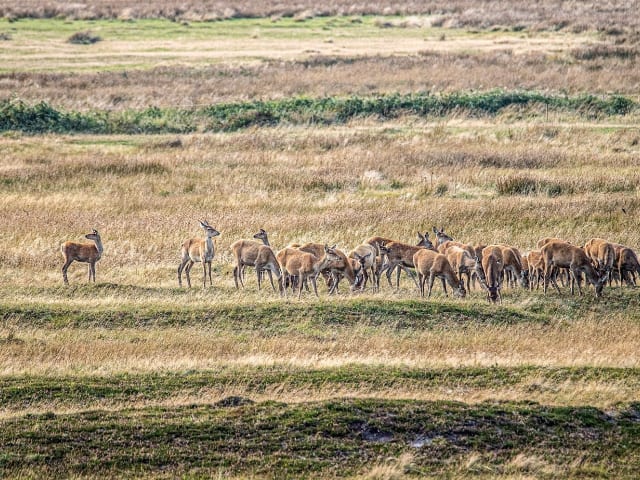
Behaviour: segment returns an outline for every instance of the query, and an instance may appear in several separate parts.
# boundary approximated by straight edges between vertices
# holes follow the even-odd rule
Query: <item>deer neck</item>
[[[100,257],[102,255],[103,251],[103,246],[100,238],[99,237],[93,240],[96,247],[98,253],[98,257]]]
[[[207,235],[205,238],[205,256],[207,257],[211,257],[213,253],[214,249],[213,242],[213,237]]]
[[[270,247],[270,242],[269,244],[268,236],[264,235],[266,236],[262,239],[264,245]]]
[[[321,271],[328,267],[330,263],[325,254],[323,256],[319,258],[314,262],[313,267],[314,273],[318,274]]]
[[[356,279],[356,275],[352,266],[350,262],[346,260],[345,265],[344,274],[347,279],[352,285],[354,284]]]

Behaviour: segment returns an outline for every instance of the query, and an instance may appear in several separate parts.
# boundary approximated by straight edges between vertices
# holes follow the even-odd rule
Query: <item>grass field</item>
[[[226,4],[151,2],[142,7],[118,0],[100,0],[91,6],[0,1],[0,111],[0,461],[2,478],[276,478],[634,478],[640,466],[640,296],[635,288],[613,286],[598,300],[590,288],[584,297],[506,288],[502,305],[490,305],[478,289],[463,299],[445,298],[438,283],[433,298],[424,300],[407,277],[396,292],[383,281],[381,292],[326,294],[282,298],[269,288],[258,291],[254,272],[248,268],[246,289],[234,289],[230,244],[265,228],[276,250],[293,242],[328,242],[347,250],[376,234],[415,244],[418,233],[442,225],[454,238],[473,243],[509,243],[527,252],[543,236],[559,236],[578,244],[599,236],[640,249],[639,41],[633,2],[610,2],[608,8],[583,1],[572,12],[550,0],[513,9],[513,1],[494,2],[485,15],[477,0],[460,0],[444,6],[408,2],[399,7],[383,2],[365,8],[350,1],[330,2],[323,11],[302,1],[291,7],[268,2]],[[200,267],[192,269],[193,289],[179,289],[176,278],[181,242],[202,233],[197,221],[204,217],[218,230],[212,288],[202,289]],[[94,285],[86,283],[86,264],[71,265],[68,286],[62,284],[60,243],[80,239],[93,228],[100,230],[105,248]],[[90,46],[68,43],[72,34],[87,31],[101,39]],[[445,108],[417,108],[427,97],[449,102]]]

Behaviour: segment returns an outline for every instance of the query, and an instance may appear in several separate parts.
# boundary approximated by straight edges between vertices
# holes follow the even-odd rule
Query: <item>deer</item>
[[[438,246],[439,246],[446,242],[455,240],[453,238],[446,234],[443,227],[439,230],[434,226],[432,228],[433,232],[436,236],[437,247]]]
[[[412,278],[417,287],[418,285],[415,275],[409,268],[414,268],[413,257],[418,250],[426,248],[435,251],[435,249],[428,237],[428,232],[423,235],[418,231],[419,243],[415,246],[410,245],[399,242],[390,242],[380,246],[380,251],[385,254],[388,260],[388,266],[386,270],[386,274],[389,285],[392,286],[391,277],[393,270],[397,268],[396,284],[396,288],[399,289],[400,271],[403,270]]]
[[[357,272],[360,268],[360,264],[354,264],[350,258],[346,256],[346,254],[333,246],[332,252],[341,259],[332,263],[329,269],[331,276],[329,295],[337,292],[340,280],[344,277],[349,281],[352,290],[356,289],[357,277]]]
[[[593,238],[586,242],[584,249],[585,252],[601,275],[607,275],[611,284],[614,265],[616,262],[616,252],[613,244],[602,238]]]
[[[64,284],[68,285],[69,283],[67,275],[67,271],[70,265],[74,261],[88,263],[88,281],[91,282],[92,277],[95,284],[96,280],[95,266],[102,256],[103,248],[100,235],[96,229],[92,229],[91,233],[85,235],[85,238],[95,243],[82,243],[70,241],[64,242],[61,246],[61,251],[64,258],[65,262],[62,268],[62,272]]]
[[[567,241],[560,238],[554,237],[545,237],[537,241],[536,248],[540,249],[546,244],[552,242],[558,242],[571,243]]]
[[[596,298],[602,296],[602,292],[608,275],[600,275],[583,249],[562,241],[551,241],[543,246],[541,250],[544,267],[544,280],[543,291],[546,296],[549,280],[559,293],[561,293],[556,281],[551,274],[554,267],[564,268],[569,269],[571,279],[570,283],[571,287],[571,294],[574,295],[574,284],[577,283],[578,287],[579,295],[583,295],[579,279],[583,272],[588,282],[594,285]]]
[[[520,283],[522,287],[528,287],[528,283],[526,278],[524,269],[522,267],[522,258],[519,250],[514,247],[511,247],[507,245],[500,245],[503,261],[503,271],[506,276],[507,284],[510,288],[516,288],[516,282]]]
[[[349,254],[349,257],[355,259],[360,266],[360,274],[362,278],[359,285],[361,290],[365,289],[370,277],[373,285],[374,292],[379,285],[379,280],[377,277],[377,249],[369,244],[362,244],[353,249]]]
[[[461,280],[463,274],[467,276],[466,286],[468,292],[470,289],[471,277],[474,271],[475,263],[474,259],[475,253],[473,258],[469,251],[456,245],[450,245],[445,252],[446,257],[454,271],[459,277]],[[453,242],[446,242],[450,244]]]
[[[281,267],[272,248],[267,245],[260,245],[254,262],[257,277],[258,289],[259,291],[261,288],[262,276],[262,272],[267,271],[270,279],[273,290],[275,291],[275,288],[272,277],[273,273],[276,277],[278,284],[280,295],[283,296],[285,288],[284,284],[284,280]]]
[[[613,244],[616,254],[616,272],[619,278],[621,288],[624,282],[629,286],[636,286],[635,275],[640,273],[640,263],[636,254],[631,248],[618,244]]]
[[[501,282],[503,274],[503,260],[501,247],[497,245],[489,245],[482,250],[482,259],[476,256],[476,271],[483,285],[487,291],[487,299],[492,303],[502,303],[501,288]]]
[[[239,240],[233,243],[231,247],[236,263],[233,270],[234,282],[237,289],[239,289],[240,284],[244,289],[244,268],[247,266],[254,267],[259,248],[261,246],[270,246],[267,233],[262,227],[259,232],[253,235],[253,238],[261,240],[262,244],[253,240]],[[269,269],[269,273],[272,285],[273,285],[273,281],[271,277],[271,272]]]
[[[278,259],[286,275],[298,277],[298,299],[300,299],[302,291],[303,285],[307,279],[311,279],[315,295],[318,296],[316,280],[317,276],[321,271],[331,267],[332,263],[341,261],[342,259],[333,249],[325,245],[323,254],[320,258],[312,254],[295,249],[287,248],[278,253]]]
[[[445,296],[448,296],[446,283],[449,283],[455,295],[463,298],[466,294],[464,283],[455,273],[446,256],[435,251],[424,248],[417,251],[413,256],[413,260],[418,276],[419,290],[422,298],[424,297],[425,289],[425,284],[428,275],[429,282],[428,289],[428,299],[431,295],[434,281],[436,277],[441,279]]]
[[[178,276],[179,286],[182,287],[182,273],[184,269],[188,287],[191,288],[190,271],[194,264],[198,262],[202,262],[203,268],[203,288],[206,288],[207,268],[208,264],[208,272],[209,282],[212,287],[211,264],[215,254],[213,238],[220,235],[220,232],[211,226],[206,221],[198,221],[205,234],[205,238],[193,238],[185,241],[182,246],[181,251],[181,261],[178,268]]]

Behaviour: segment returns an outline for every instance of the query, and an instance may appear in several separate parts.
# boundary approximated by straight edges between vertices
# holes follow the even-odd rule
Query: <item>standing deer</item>
[[[369,244],[363,244],[358,246],[349,253],[349,257],[355,259],[360,265],[361,280],[359,285],[361,290],[364,290],[369,279],[371,276],[371,281],[373,285],[373,290],[376,291],[376,287],[379,286],[379,281],[376,272],[378,270],[376,261],[377,257],[377,249]]]
[[[414,268],[413,258],[415,253],[419,250],[424,248],[435,251],[435,249],[428,237],[428,231],[423,235],[418,231],[418,236],[420,239],[419,243],[415,246],[410,245],[399,242],[390,242],[380,247],[380,252],[386,255],[388,260],[388,266],[386,272],[387,279],[390,286],[392,286],[391,276],[393,271],[397,268],[396,283],[396,288],[399,289],[400,273],[402,269],[412,278],[417,287],[419,286],[416,279],[414,272],[410,269]]]
[[[220,235],[218,231],[209,225],[207,221],[198,221],[205,232],[205,238],[195,238],[187,240],[183,243],[181,251],[181,262],[178,268],[178,276],[179,286],[182,287],[182,272],[184,268],[188,286],[191,289],[190,271],[194,264],[198,262],[202,262],[203,268],[203,288],[206,288],[207,268],[208,264],[208,275],[211,287],[212,286],[211,269],[211,263],[215,255],[213,237]]]
[[[234,280],[236,288],[238,289],[240,284],[244,289],[244,270],[246,266],[254,267],[259,248],[261,246],[269,246],[268,236],[266,231],[264,229],[260,229],[253,237],[262,241],[262,244],[252,240],[238,240],[230,246],[236,261],[233,271]],[[273,285],[273,281],[271,277],[271,271],[269,270],[272,285]]]
[[[332,263],[341,261],[342,259],[333,249],[325,245],[323,254],[320,258],[312,254],[295,249],[287,248],[278,252],[278,259],[281,264],[283,272],[289,276],[294,276],[298,277],[298,299],[301,295],[303,286],[307,279],[311,280],[315,295],[318,296],[316,280],[317,276],[321,271],[331,267]]]
[[[441,279],[445,297],[447,294],[446,283],[449,283],[455,295],[463,298],[466,294],[464,283],[455,273],[449,262],[444,254],[440,254],[435,251],[425,249],[421,249],[414,254],[413,261],[418,274],[420,295],[424,298],[425,288],[425,284],[428,275],[429,284],[428,289],[428,297],[430,297],[436,276]]]
[[[93,229],[91,233],[84,235],[86,239],[93,240],[93,244],[68,241],[61,244],[61,251],[65,260],[62,270],[64,283],[68,284],[67,270],[69,266],[74,260],[79,262],[88,263],[89,282],[92,278],[95,284],[95,265],[100,259],[103,252],[103,247],[100,236],[97,230]]]
[[[263,270],[268,272],[272,287],[275,292],[275,288],[272,277],[272,273],[275,274],[279,286],[279,290],[281,297],[284,293],[284,281],[280,265],[277,260],[276,256],[271,247],[266,245],[259,245],[258,252],[254,264],[256,271],[258,285],[258,289],[261,289],[262,274]]]
[[[561,241],[553,241],[544,245],[541,250],[544,264],[544,283],[543,290],[546,295],[549,280],[560,294],[560,290],[555,279],[552,275],[552,268],[564,268],[569,269],[571,277],[571,294],[574,295],[574,284],[577,283],[579,294],[583,294],[581,289],[580,282],[581,273],[584,273],[588,282],[595,286],[595,297],[600,297],[607,279],[607,275],[600,276],[583,249]]]

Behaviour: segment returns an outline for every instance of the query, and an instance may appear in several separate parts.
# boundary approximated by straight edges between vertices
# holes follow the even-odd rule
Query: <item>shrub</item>
[[[83,32],[78,32],[69,37],[67,41],[68,43],[75,44],[85,45],[94,44],[100,41],[102,39],[98,36],[93,34],[89,31],[85,31]]]

